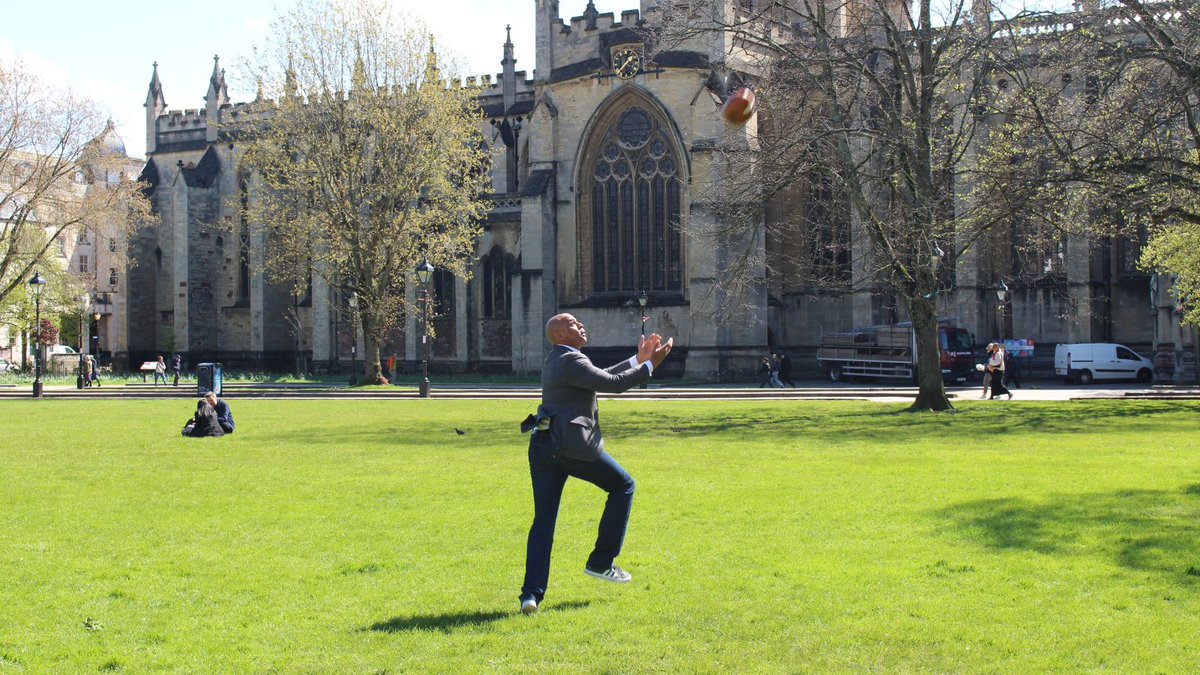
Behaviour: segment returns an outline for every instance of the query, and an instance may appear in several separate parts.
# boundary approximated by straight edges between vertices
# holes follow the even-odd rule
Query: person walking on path
[[[599,369],[580,351],[587,341],[586,329],[573,315],[562,313],[549,319],[545,334],[553,346],[542,368],[542,397],[535,421],[527,419],[522,430],[534,429],[528,452],[534,503],[534,519],[528,534],[524,582],[519,598],[521,613],[530,614],[536,612],[546,593],[555,527],[562,493],[568,476],[588,481],[608,493],[595,544],[583,572],[599,580],[627,584],[633,577],[612,563],[622,550],[634,492],[634,480],[605,450],[598,416],[597,393],[621,393],[649,379],[673,347],[673,338],[663,342],[659,334],[641,338],[636,355],[607,369]]]
[[[759,388],[763,388],[764,386],[773,387],[771,380],[771,363],[769,357],[764,357],[761,362],[759,369],[760,381]]]
[[[779,371],[778,378],[780,382],[780,386],[786,384],[792,388],[796,388],[795,384],[791,379],[791,372],[792,366],[790,357],[785,353],[779,353]]]
[[[779,354],[772,354],[770,358],[770,380],[773,388],[783,388],[783,385],[779,377],[781,366],[781,359]]]
[[[172,366],[171,366],[173,374],[173,386],[178,386],[181,372],[181,357],[178,353],[173,356]],[[165,378],[164,383],[165,385]]]
[[[165,376],[166,366],[162,355],[158,355],[156,365],[155,363],[154,379],[154,383],[157,388],[160,378],[164,387],[168,383]]]
[[[91,382],[90,387],[92,383],[97,387],[101,387],[101,382],[98,374],[99,370],[99,366],[96,357],[93,355],[88,355],[87,359],[89,367]]]
[[[990,399],[994,399],[1002,395],[1007,395],[1008,399],[1012,400],[1012,393],[1004,386],[1005,356],[1005,351],[1000,344],[994,344],[994,349],[988,362],[987,368],[991,375],[991,394]]]

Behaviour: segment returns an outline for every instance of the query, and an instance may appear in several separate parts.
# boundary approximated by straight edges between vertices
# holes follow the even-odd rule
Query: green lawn
[[[549,593],[539,615],[516,613],[531,506],[525,447],[516,425],[532,402],[402,401],[232,401],[239,432],[223,439],[184,439],[177,434],[192,405],[185,401],[0,401],[0,671],[376,672],[559,671],[595,672],[1028,671],[1095,670],[1182,672],[1200,670],[1200,404],[1175,402],[961,403],[955,415],[907,414],[897,405],[838,402],[603,402],[608,447],[639,485],[622,564],[635,578],[626,588],[602,584],[582,575],[604,496],[590,485],[569,482],[561,512]]]

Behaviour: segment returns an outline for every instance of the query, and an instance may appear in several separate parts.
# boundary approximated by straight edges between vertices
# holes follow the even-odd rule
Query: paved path
[[[646,389],[635,389],[618,396],[636,399],[712,400],[865,400],[885,402],[903,402],[914,398],[917,390],[911,387],[891,387],[861,384],[831,384],[813,381],[796,388],[777,389],[724,386],[690,386],[654,385]],[[1036,382],[1014,391],[1013,404],[1031,400],[1052,401],[1111,398],[1132,399],[1200,399],[1200,387],[1151,387],[1135,384],[1105,384],[1083,387],[1052,382]],[[304,384],[226,383],[223,396],[237,399],[259,398],[280,399],[417,399],[416,387],[395,387],[375,389],[353,389],[343,385]],[[124,399],[197,398],[194,382],[177,387],[156,387],[152,385],[115,383],[98,388],[78,389],[70,385],[46,386],[43,395],[49,399],[71,400],[86,399]],[[539,399],[541,390],[536,386],[507,385],[493,386],[467,385],[440,385],[434,383],[431,394],[434,399],[514,400]],[[0,385],[0,399],[26,399],[31,397],[31,385]],[[978,400],[979,385],[969,387],[947,387],[948,394],[955,401]],[[1007,399],[988,403],[1008,404]]]

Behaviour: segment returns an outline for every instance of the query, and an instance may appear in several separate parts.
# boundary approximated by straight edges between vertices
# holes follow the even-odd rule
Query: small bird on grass
[[[461,435],[466,435],[467,432],[457,428],[455,428],[455,433],[458,435],[463,436]]]

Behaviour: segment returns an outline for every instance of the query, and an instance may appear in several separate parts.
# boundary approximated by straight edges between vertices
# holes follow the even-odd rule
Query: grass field
[[[186,401],[31,401],[0,401],[0,673],[170,670],[194,672],[572,671],[576,672],[1063,671],[1195,672],[1200,666],[1200,405],[1174,402],[962,403],[953,415],[910,415],[896,405],[837,402],[603,402],[607,446],[639,484],[622,565],[634,574],[634,583],[616,588],[582,575],[604,496],[592,486],[571,481],[564,496],[549,592],[539,615],[516,613],[531,506],[524,439],[516,430],[531,402],[401,401],[232,401],[239,431],[223,439],[184,439],[177,434],[192,405]]]

